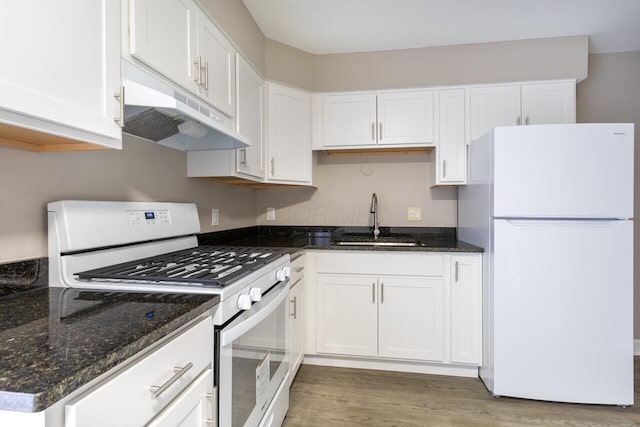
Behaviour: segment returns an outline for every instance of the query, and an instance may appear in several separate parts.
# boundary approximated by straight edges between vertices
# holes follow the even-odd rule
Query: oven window
[[[276,392],[278,387],[288,371],[288,361],[286,328],[288,302],[284,300],[268,317],[234,341],[230,346],[232,399],[231,412],[232,426],[257,425]],[[219,375],[223,376],[229,372],[223,372],[223,366]]]

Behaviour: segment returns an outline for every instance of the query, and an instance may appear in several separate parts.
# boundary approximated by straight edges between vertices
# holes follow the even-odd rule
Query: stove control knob
[[[252,304],[251,296],[248,294],[244,294],[239,296],[237,305],[240,310],[248,310],[251,308]]]
[[[287,266],[285,267],[284,268],[285,277],[287,278],[290,278],[291,276],[291,267]]]
[[[262,298],[262,293],[260,288],[256,288],[252,287],[249,291],[249,295],[251,299],[253,302],[257,302],[261,300]]]
[[[277,270],[276,273],[276,280],[279,281],[285,281],[289,277],[286,272],[286,268],[288,267],[286,267],[281,270]]]

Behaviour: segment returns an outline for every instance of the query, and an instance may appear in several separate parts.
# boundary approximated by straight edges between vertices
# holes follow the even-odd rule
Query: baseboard
[[[393,360],[380,360],[351,357],[346,357],[318,355],[305,355],[302,364],[325,366],[390,371],[442,375],[478,378],[478,366],[453,365],[449,364],[401,362]]]
[[[634,355],[636,356],[640,356],[640,339],[635,339],[634,342]]]

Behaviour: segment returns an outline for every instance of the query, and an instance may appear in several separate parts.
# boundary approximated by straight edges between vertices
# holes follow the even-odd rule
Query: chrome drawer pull
[[[296,267],[296,272],[299,273],[303,271],[304,269],[304,267],[298,267],[297,269]]]
[[[194,366],[190,361],[187,365],[181,368],[179,367],[173,368],[176,370],[176,374],[161,386],[151,386],[150,390],[152,394],[151,397],[152,399],[156,399],[163,393],[173,384],[185,374],[189,370]]]

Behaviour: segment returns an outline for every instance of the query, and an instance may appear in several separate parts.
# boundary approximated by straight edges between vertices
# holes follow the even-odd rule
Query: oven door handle
[[[278,285],[263,300],[253,305],[253,307],[222,330],[220,335],[221,341],[221,346],[225,346],[231,343],[235,340],[260,323],[276,310],[279,305],[287,298],[289,291],[289,281],[285,280]]]

